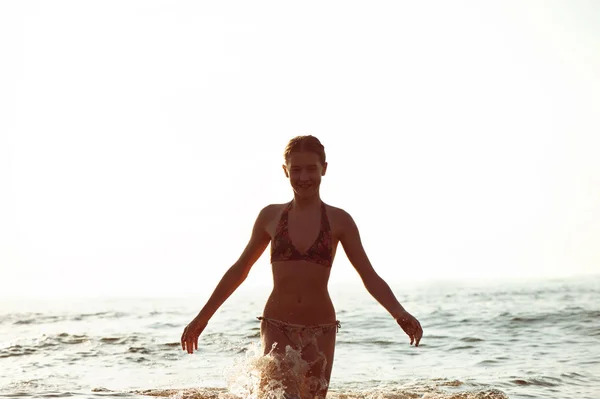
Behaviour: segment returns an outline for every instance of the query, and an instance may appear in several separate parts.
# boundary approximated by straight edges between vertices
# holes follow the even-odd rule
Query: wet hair
[[[317,154],[322,165],[325,165],[326,157],[324,147],[319,140],[315,137],[311,135],[304,135],[302,136],[297,136],[291,139],[288,143],[284,151],[284,157],[286,164],[289,160],[290,154],[293,152],[311,152]]]

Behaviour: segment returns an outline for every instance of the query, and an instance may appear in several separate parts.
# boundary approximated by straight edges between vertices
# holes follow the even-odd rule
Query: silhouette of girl
[[[360,276],[367,290],[391,315],[410,338],[410,343],[418,346],[423,333],[419,321],[405,310],[397,300],[388,285],[374,270],[363,248],[357,226],[350,215],[342,209],[326,204],[320,199],[319,190],[322,178],[326,173],[327,165],[324,147],[315,136],[299,136],[290,140],[285,149],[283,170],[291,185],[294,195],[293,200],[285,204],[271,204],[261,210],[255,222],[249,242],[239,258],[224,275],[208,301],[196,317],[185,328],[181,338],[182,349],[191,354],[198,346],[198,338],[215,312],[246,278],[251,268],[270,243],[274,285],[261,317],[261,337],[264,354],[277,360],[277,365],[265,373],[263,387],[269,386],[269,380],[279,380],[287,398],[325,398],[333,364],[336,333],[340,326],[327,288],[331,270],[338,243],[341,243],[348,258]],[[305,366],[300,373],[293,361],[293,353],[300,356]]]

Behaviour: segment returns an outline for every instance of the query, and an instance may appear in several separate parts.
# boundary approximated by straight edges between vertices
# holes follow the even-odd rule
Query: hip
[[[316,295],[306,296],[308,295],[280,294],[273,292],[269,297],[263,311],[263,317],[275,319],[294,324],[308,325],[329,324],[336,322],[336,314],[334,306],[328,294]]]

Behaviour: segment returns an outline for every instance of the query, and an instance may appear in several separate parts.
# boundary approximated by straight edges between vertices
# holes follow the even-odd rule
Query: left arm
[[[422,335],[422,329],[418,320],[407,312],[398,301],[387,283],[376,273],[367,256],[361,241],[359,231],[357,225],[349,214],[342,211],[343,215],[342,222],[342,232],[340,237],[340,241],[349,260],[360,276],[367,291],[390,313],[411,339],[411,344],[415,341],[417,347]]]

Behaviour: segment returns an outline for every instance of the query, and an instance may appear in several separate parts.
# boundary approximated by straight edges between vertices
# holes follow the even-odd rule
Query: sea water
[[[338,318],[343,324],[337,335],[335,359],[328,398],[432,398],[457,399],[480,398],[563,398],[600,399],[600,276],[580,278],[491,282],[434,282],[392,287],[404,306],[420,320],[425,332],[420,347],[409,346],[409,339],[382,307],[359,285],[330,287]],[[195,298],[0,299],[0,398],[110,397],[142,398],[152,396],[183,398],[216,398],[255,397],[252,389],[261,368],[259,321],[267,291],[257,290],[233,295],[215,315],[201,336],[198,351],[191,355],[182,351],[180,341],[182,330],[204,304]]]

